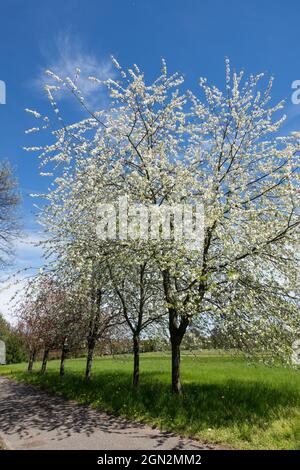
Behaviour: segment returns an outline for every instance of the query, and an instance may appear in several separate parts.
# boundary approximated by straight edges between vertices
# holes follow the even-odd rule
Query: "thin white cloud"
[[[42,250],[38,243],[43,239],[40,233],[36,231],[28,231],[23,235],[22,239],[17,240],[14,245],[15,259],[18,266],[19,267],[23,266],[36,268],[40,266],[41,262]]]
[[[30,276],[34,275],[42,265],[42,251],[41,247],[36,245],[43,239],[37,231],[27,231],[22,238],[17,240],[14,245],[14,250],[15,256],[14,263],[2,275],[0,279],[0,311],[9,322],[14,323],[13,313],[16,302],[22,297],[26,282]]]
[[[41,72],[37,82],[39,87],[43,87],[47,84],[54,85],[58,84],[45,73],[46,70],[50,70],[58,76],[63,79],[67,77],[74,79],[76,74],[76,69],[79,68],[81,72],[77,82],[77,86],[81,91],[85,99],[86,103],[94,109],[102,107],[106,105],[106,92],[103,86],[99,86],[87,78],[93,76],[102,81],[114,77],[115,71],[110,58],[99,58],[87,51],[80,41],[68,35],[59,35],[56,40],[56,46],[51,57],[48,50],[44,50],[45,60],[45,67]],[[71,93],[66,90],[56,95],[56,98],[61,100],[72,98]]]
[[[12,282],[7,282],[1,285],[0,292],[0,311],[6,320],[13,324],[15,323],[14,310],[16,304],[21,298],[23,294],[25,288],[26,280],[26,276],[17,275]]]

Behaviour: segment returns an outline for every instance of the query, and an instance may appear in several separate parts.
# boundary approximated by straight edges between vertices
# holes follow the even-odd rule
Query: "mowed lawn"
[[[75,359],[67,361],[65,378],[60,378],[58,374],[59,361],[49,361],[46,376],[40,376],[37,371],[40,364],[36,364],[36,371],[31,374],[25,373],[26,364],[0,366],[0,374],[10,375],[14,378],[38,385],[45,389],[56,392],[67,398],[133,419],[156,425],[162,429],[175,431],[185,435],[239,449],[300,449],[300,371],[249,365],[243,359],[214,354],[184,355],[182,359],[182,371],[183,393],[181,397],[172,396],[170,392],[170,358],[168,354],[142,354],[141,361],[140,391],[134,393],[131,386],[132,358],[127,356],[97,358],[94,362],[92,380],[88,383],[84,382],[83,374],[85,366],[85,359]]]

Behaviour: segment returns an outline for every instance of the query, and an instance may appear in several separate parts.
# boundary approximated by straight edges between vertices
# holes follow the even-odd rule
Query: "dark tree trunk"
[[[89,327],[89,334],[87,342],[88,344],[87,360],[86,364],[85,379],[90,381],[91,376],[91,372],[94,352],[99,332],[101,313],[101,302],[102,296],[101,289],[96,290],[92,289],[91,300],[92,298],[92,306],[90,322]]]
[[[41,370],[41,374],[44,374],[46,370],[47,364],[49,353],[49,349],[45,348],[42,362]]]
[[[172,392],[176,394],[181,394],[182,389],[181,385],[180,374],[180,349],[182,340],[187,328],[189,324],[189,320],[185,317],[180,317],[177,314],[176,310],[171,308],[169,311],[169,326],[170,336],[172,355]],[[178,316],[180,319],[179,324],[178,323]]]
[[[36,356],[36,351],[34,348],[34,350],[30,352],[29,360],[28,365],[28,372],[32,372],[33,368],[33,366]]]
[[[67,348],[64,346],[63,345],[61,352],[60,370],[60,375],[62,378],[65,374],[65,361],[67,354]]]
[[[180,343],[173,339],[172,346],[172,392],[177,394],[181,394],[182,388],[181,389],[180,372]]]
[[[91,372],[92,366],[93,356],[96,342],[94,339],[90,339],[88,343],[88,349],[86,366],[85,377],[86,380],[90,380],[91,376]]]
[[[140,340],[139,335],[134,335],[133,338],[133,346],[134,360],[133,379],[133,388],[137,388],[139,384],[139,369],[140,349]]]
[[[180,346],[185,333],[190,321],[188,317],[178,314],[177,309],[172,305],[174,304],[172,290],[172,286],[170,272],[166,269],[163,273],[163,282],[165,297],[167,302],[173,306],[169,308],[169,326],[170,338],[172,354],[172,393],[180,394],[182,390],[180,378]]]

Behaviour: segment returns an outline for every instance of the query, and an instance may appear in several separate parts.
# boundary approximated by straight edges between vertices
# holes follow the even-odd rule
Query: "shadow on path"
[[[100,412],[87,406],[75,404],[60,397],[49,394],[30,385],[19,383],[0,377],[0,432],[9,439],[11,435],[17,435],[18,439],[26,441],[39,435],[49,435],[52,440],[63,440],[75,435],[82,436],[91,436],[100,431],[106,435],[110,434],[114,440],[118,439],[118,435],[130,439],[145,439],[146,448],[163,448],[167,443],[167,448],[191,448],[200,449],[213,447],[190,440],[181,438],[174,433],[164,432],[136,423],[131,423],[124,419]],[[52,436],[55,430],[55,437]]]

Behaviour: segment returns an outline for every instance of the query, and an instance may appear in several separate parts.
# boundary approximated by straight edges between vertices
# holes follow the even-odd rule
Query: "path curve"
[[[9,449],[52,449],[71,450],[75,449],[114,450],[156,450],[185,449],[200,450],[217,448],[214,446],[190,439],[182,438],[174,433],[160,431],[144,425],[130,422],[122,418],[113,416],[88,407],[71,402],[43,391],[27,384],[15,382],[0,376],[0,435]]]

